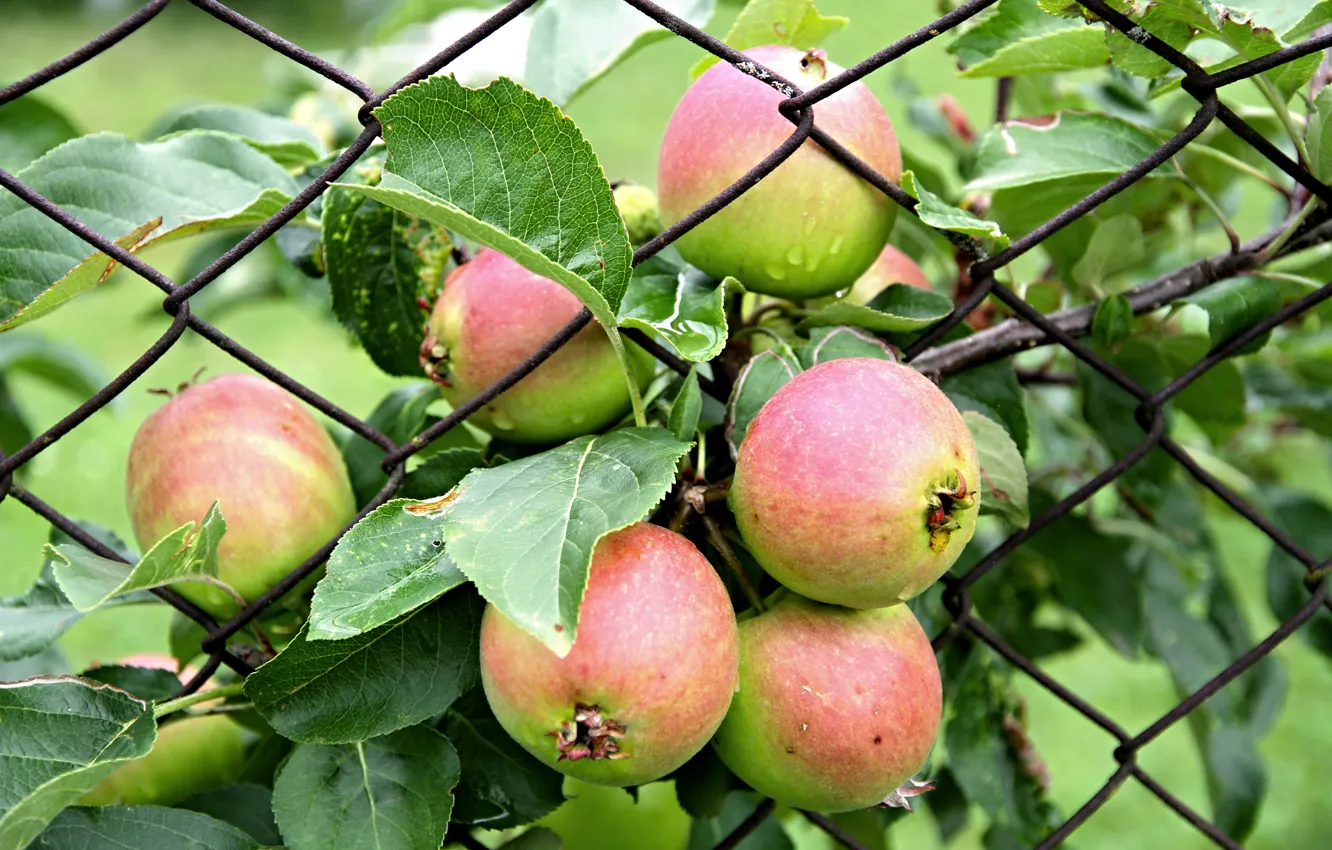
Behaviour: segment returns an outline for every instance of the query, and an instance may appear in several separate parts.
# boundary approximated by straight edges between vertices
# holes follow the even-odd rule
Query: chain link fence
[[[1332,296],[1332,283],[1305,295],[1212,351],[1160,391],[1150,392],[1076,338],[1087,331],[1050,320],[995,278],[997,272],[1167,162],[1218,120],[1314,197],[1332,204],[1332,191],[1219,100],[1220,89],[1332,46],[1332,33],[1317,34],[1308,40],[1213,74],[1101,0],[1077,0],[1084,9],[1183,72],[1182,89],[1198,102],[1198,111],[1183,130],[1142,161],[997,254],[988,255],[978,244],[946,233],[969,258],[973,290],[951,314],[903,352],[903,359],[936,378],[961,365],[936,346],[990,296],[1007,305],[1021,325],[986,356],[1005,356],[1035,345],[1056,343],[1134,397],[1143,437],[1134,449],[1008,538],[962,575],[945,575],[944,604],[953,621],[932,640],[937,653],[964,633],[984,643],[1072,709],[1113,736],[1119,744],[1105,755],[1118,766],[1098,792],[1037,846],[1045,849],[1062,844],[1131,777],[1219,847],[1238,848],[1239,844],[1164,787],[1137,763],[1137,753],[1286,641],[1322,607],[1332,608],[1327,579],[1332,562],[1321,562],[1207,470],[1165,431],[1165,405],[1219,362]],[[1009,554],[1121,476],[1157,447],[1307,569],[1308,601],[1273,632],[1142,731],[1130,732],[1040,669],[974,614],[969,590]],[[168,330],[113,381],[29,444],[0,460],[0,500],[12,497],[94,553],[109,559],[125,560],[14,479],[14,473],[127,389],[190,330],[383,450],[388,482],[356,520],[392,498],[405,479],[406,461],[531,372],[592,319],[587,309],[511,372],[403,445],[288,376],[191,312],[189,300],[308,207],[371,147],[382,129],[370,111],[399,89],[446,69],[449,64],[538,2],[517,0],[382,92],[214,0],[188,0],[192,5],[356,95],[365,103],[358,114],[364,130],[331,166],[260,227],[193,278],[180,285],[0,169],[0,186],[164,292],[163,309],[174,318]],[[791,136],[734,184],[634,253],[636,267],[757,184],[809,139],[912,213],[918,202],[818,128],[817,108],[820,101],[983,12],[998,0],[972,0],[804,93],[725,44],[647,0],[623,0],[656,23],[786,95],[779,111],[794,125]],[[304,564],[224,624],[171,590],[162,587],[151,592],[208,630],[202,648],[209,658],[180,694],[197,690],[223,665],[245,677],[254,667],[227,649],[225,642],[326,561],[337,539],[322,545]],[[171,0],[151,0],[127,18],[69,55],[0,90],[1,107],[100,55],[154,19]],[[1204,260],[1182,271],[1190,292],[1260,264],[1261,244],[1244,246],[1220,262]],[[769,799],[718,845],[717,850],[736,847],[775,811]],[[863,846],[824,816],[808,811],[804,815],[846,848]],[[640,332],[629,332],[636,341],[682,375],[689,367]],[[1326,214],[1313,216],[1291,242],[1316,239]],[[704,390],[725,401],[729,388],[716,379],[700,381]],[[1135,313],[1148,312],[1171,299],[1166,295],[1134,302]],[[999,115],[1005,117],[1006,87],[1000,82]]]

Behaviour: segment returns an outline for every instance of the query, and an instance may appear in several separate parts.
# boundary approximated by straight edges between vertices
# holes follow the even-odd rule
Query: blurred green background
[[[262,103],[287,60],[182,2],[110,52],[41,89],[41,97],[66,110],[84,132],[113,131],[137,136],[167,107],[184,102]],[[243,367],[206,343],[188,335],[113,406],[97,414],[26,467],[25,486],[69,516],[95,521],[129,537],[123,494],[127,449],[137,425],[162,401],[147,388],[173,386],[204,366],[213,375]],[[1323,793],[1332,757],[1332,728],[1325,722],[1332,699],[1332,672],[1325,661],[1294,639],[1276,650],[1291,676],[1283,717],[1262,744],[1272,783],[1250,848],[1327,848],[1332,842],[1332,809]],[[610,176],[653,184],[658,140],[700,51],[679,39],[649,46],[578,99],[568,111],[592,142]],[[225,332],[308,386],[362,416],[399,381],[380,374],[335,324],[294,301],[260,300],[240,305],[219,322]],[[126,367],[168,327],[156,289],[124,272],[51,318],[15,333],[38,333],[84,348],[112,374]],[[1152,722],[1179,699],[1163,666],[1153,661],[1129,663],[1089,635],[1084,647],[1046,663],[1046,671],[1133,732]],[[1033,739],[1050,770],[1052,796],[1067,817],[1077,810],[1114,771],[1113,740],[1033,682],[1023,679]],[[126,11],[126,3],[0,2],[0,82],[23,76],[90,39]],[[948,92],[958,98],[976,126],[987,125],[993,110],[994,83],[959,79],[941,39],[909,54],[868,81],[887,106],[905,146],[927,159],[945,161],[910,125],[905,107],[891,95],[893,79],[907,76],[927,94]],[[1198,848],[1213,846],[1132,779],[1066,845],[1081,848],[1155,847]],[[354,59],[371,3],[287,2],[237,4],[263,24],[335,61]],[[62,642],[73,667],[166,648],[166,609],[115,608],[86,618]],[[853,25],[828,44],[831,59],[848,66],[931,19],[935,4],[921,0],[820,0],[823,12],[850,15]],[[1208,510],[1229,570],[1257,634],[1276,627],[1265,603],[1264,576],[1269,543],[1215,501]],[[21,593],[39,569],[48,527],[24,507],[11,500],[0,504],[0,594]],[[1202,768],[1187,730],[1179,723],[1146,749],[1138,762],[1160,782],[1201,813],[1209,810]],[[1291,483],[1332,502],[1327,448],[1314,442],[1288,445]],[[46,429],[80,401],[19,375],[12,386],[33,427]],[[926,815],[902,820],[891,832],[892,847],[939,847],[933,821]],[[169,273],[179,267],[184,251],[173,247],[147,257]],[[980,847],[980,816],[953,846]],[[736,6],[726,6],[710,29],[723,34]],[[829,846],[820,834],[801,829],[803,847]],[[631,845],[617,827],[607,847]],[[985,580],[1004,581],[1001,570]]]

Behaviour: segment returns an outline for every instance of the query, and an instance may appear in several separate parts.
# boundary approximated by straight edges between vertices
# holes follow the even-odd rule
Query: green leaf
[[[753,814],[762,801],[760,796],[751,792],[736,792],[726,796],[720,816],[709,820],[694,819],[691,825],[688,850],[712,850]],[[737,850],[794,850],[795,846],[777,818],[769,817],[764,819],[752,833],[737,845]]]
[[[962,415],[975,442],[980,462],[981,512],[999,515],[1017,528],[1025,528],[1029,523],[1027,474],[1021,455],[1009,434],[1000,424],[974,411],[967,411]],[[969,486],[977,486],[969,481]]]
[[[560,105],[566,104],[628,56],[650,43],[671,36],[670,32],[636,9],[618,0],[547,0],[533,13],[524,76],[532,90]],[[705,27],[714,12],[715,0],[662,0],[658,6],[698,28]]]
[[[449,236],[441,229],[349,189],[335,186],[325,194],[321,221],[328,280],[334,314],[355,335],[377,366],[390,375],[421,377],[419,357],[427,315],[417,301],[432,305],[442,283],[440,278],[449,254]],[[381,177],[382,157],[358,166],[347,179],[375,186]]]
[[[274,785],[273,808],[288,849],[295,850],[437,850],[443,843],[453,805],[452,790],[460,776],[458,756],[446,738],[428,727],[411,727],[375,739],[338,746],[305,743],[297,747],[280,771]]]
[[[979,17],[949,44],[947,51],[957,56],[960,63],[967,67],[984,62],[1013,44],[1025,39],[1034,39],[1046,34],[1079,29],[1075,25],[1042,12],[1028,0],[1000,0],[996,7]]]
[[[1327,0],[1320,0],[1293,26],[1285,32],[1282,38],[1288,45],[1302,40],[1313,34],[1316,30],[1332,22],[1332,3]]]
[[[543,817],[558,808],[565,800],[562,790],[563,777],[533,757],[506,733],[495,718],[482,691],[477,689],[459,699],[445,714],[441,728],[456,749],[461,763],[461,779],[454,791],[453,820],[497,830],[523,825]]]
[[[1133,214],[1122,214],[1099,221],[1082,257],[1073,269],[1073,276],[1079,284],[1094,291],[1099,291],[1109,278],[1121,273],[1140,269],[1147,256],[1147,249],[1141,222]]]
[[[1305,494],[1277,488],[1265,497],[1267,512],[1276,525],[1296,540],[1315,558],[1322,560],[1332,557],[1332,512],[1324,504]],[[1279,546],[1273,546],[1267,561],[1266,582],[1268,606],[1278,620],[1284,621],[1294,616],[1308,601],[1307,572],[1303,564]],[[1332,658],[1332,616],[1323,608],[1298,631],[1302,638],[1326,657]]]
[[[379,402],[366,421],[398,445],[405,444],[426,427],[428,407],[440,399],[438,390],[432,383],[421,382],[395,388]],[[349,433],[340,448],[346,465],[358,506],[367,504],[387,483],[388,477],[381,465],[386,453],[381,447],[354,433]]]
[[[45,336],[31,333],[0,336],[0,373],[22,372],[38,378],[69,393],[82,401],[99,391],[109,380],[104,369],[100,363],[77,347],[65,341],[58,342]]]
[[[215,501],[196,530],[194,522],[187,523],[158,541],[131,570],[122,562],[103,558],[75,544],[47,545],[44,551],[54,558],[53,574],[61,589],[75,608],[86,613],[116,598],[135,591],[146,590],[186,581],[204,582],[229,590],[218,577],[218,548],[227,526]]]
[[[271,114],[249,107],[232,104],[202,104],[175,110],[160,121],[146,134],[148,138],[159,140],[185,132],[201,130],[216,131],[239,139],[285,167],[299,167],[318,160],[325,155],[322,144],[311,130],[286,118]]]
[[[375,39],[381,42],[412,24],[425,23],[450,11],[468,8],[490,8],[498,5],[498,0],[388,0],[373,6],[378,12],[373,28]]]
[[[744,51],[754,47],[777,44],[790,46],[802,50],[819,47],[830,37],[844,29],[849,23],[849,19],[839,16],[825,16],[819,12],[813,0],[749,0],[723,40],[729,46],[739,51]],[[695,65],[690,72],[695,79],[718,61],[716,57],[709,55]]]
[[[238,140],[222,134],[201,131],[154,143],[138,143],[119,135],[105,133],[79,138],[51,151],[18,174],[25,183],[99,232],[133,250],[203,232],[231,228],[253,228],[278,211],[298,191],[295,182],[277,163]],[[39,317],[103,281],[114,265],[108,256],[93,253],[87,244],[10,193],[0,197],[0,331]]]
[[[78,136],[80,132],[65,115],[38,97],[29,94],[0,108],[0,168],[12,174],[21,170],[56,146]]]
[[[1123,536],[1102,533],[1085,518],[1077,515],[1066,515],[1029,541],[1028,547],[1041,556],[1058,583],[1059,596],[1067,606],[1077,613],[1116,650],[1130,659],[1136,658],[1150,619],[1145,613],[1144,590],[1140,571],[1129,556],[1131,541]],[[1033,512],[1039,515],[1054,502],[1044,494],[1033,504]]]
[[[753,357],[740,372],[733,387],[728,401],[726,419],[726,436],[733,458],[737,457],[739,448],[751,423],[767,400],[802,370],[792,352],[780,353],[775,349],[768,349]]]
[[[227,823],[196,812],[156,806],[106,806],[102,807],[72,807],[61,812],[29,848],[33,850],[112,850],[116,848],[151,848],[155,850],[259,850],[256,841],[243,831]]]
[[[1064,112],[1056,114],[1051,123],[1034,124],[1018,120],[1009,121],[986,132],[977,143],[974,176],[963,189],[967,191],[991,191],[1081,175],[1119,175],[1155,152],[1161,144],[1151,133],[1125,120],[1107,115]]]
[[[702,397],[695,366],[693,367],[683,381],[679,392],[672,403],[668,418],[668,426],[679,441],[690,441],[698,425],[702,410]]]
[[[967,68],[960,76],[968,78],[1011,76],[1029,74],[1046,74],[1101,67],[1109,63],[1111,57],[1100,28],[1086,26],[1059,29],[1015,41],[1006,45],[989,57]]]
[[[974,410],[1003,425],[1011,436],[1019,451],[1025,454],[1029,441],[1030,427],[1024,393],[1012,365],[1003,361],[972,368],[944,379],[939,386],[960,411]]]
[[[1261,6],[1258,13],[1235,9],[1206,0],[1205,15],[1200,15],[1197,2],[1175,2],[1169,13],[1188,20],[1210,39],[1203,47],[1219,47],[1231,54],[1222,59],[1205,49],[1194,56],[1208,73],[1214,73],[1278,51],[1286,45],[1276,32],[1289,26],[1298,31],[1301,11],[1298,4],[1280,2],[1279,9],[1262,8],[1261,0],[1245,3],[1247,7]],[[1317,70],[1321,57],[1317,52],[1283,64],[1264,73],[1263,78],[1272,84],[1287,99],[1306,84]],[[1176,71],[1167,83],[1153,87],[1152,96],[1158,96],[1177,90],[1183,76]]]
[[[1238,841],[1243,841],[1251,834],[1257,821],[1268,785],[1266,766],[1259,750],[1259,742],[1251,730],[1232,726],[1220,725],[1212,729],[1207,735],[1203,753],[1204,763],[1207,769],[1208,790],[1212,805],[1213,822],[1228,835]]]
[[[1131,303],[1123,295],[1113,295],[1098,305],[1093,317],[1092,330],[1093,337],[1100,345],[1111,348],[1131,336],[1133,332],[1135,319]]]
[[[1209,316],[1208,335],[1212,348],[1216,348],[1282,308],[1282,298],[1278,284],[1271,279],[1258,277],[1240,277],[1220,282],[1190,295],[1185,301],[1205,310]],[[1271,334],[1265,334],[1240,350],[1237,355],[1254,354],[1265,345]]]
[[[592,149],[574,124],[552,104],[503,77],[483,89],[468,89],[449,77],[437,76],[400,90],[375,110],[389,153],[381,183],[375,187],[343,184],[388,205],[501,251],[529,270],[570,288],[608,331],[616,327],[616,313],[630,280],[632,255],[627,233],[615,206],[610,187]]]
[[[675,792],[680,805],[693,819],[712,820],[722,816],[731,787],[731,774],[713,748],[708,745],[675,772]]]
[[[536,827],[527,831],[502,845],[501,850],[561,850],[564,846],[563,839],[556,833],[544,827]]]
[[[1332,90],[1325,86],[1315,99],[1309,119],[1306,140],[1311,169],[1315,177],[1325,182],[1332,178],[1332,123],[1329,119],[1332,115]]]
[[[225,822],[242,830],[261,846],[270,847],[281,845],[282,840],[272,813],[272,792],[267,788],[252,783],[241,783],[197,794],[178,804],[177,808],[201,813]]]
[[[883,341],[856,328],[844,327],[815,329],[808,343],[799,349],[798,355],[801,366],[806,369],[831,360],[858,357],[866,357],[896,361],[894,353]]]
[[[474,469],[491,465],[479,449],[454,447],[431,455],[419,466],[409,473],[400,492],[401,497],[420,501],[435,499],[447,493],[460,483],[464,477]]]
[[[40,574],[25,594],[0,598],[0,661],[11,661],[41,653],[83,616],[69,601],[55,580],[53,568],[57,558],[48,553]],[[86,531],[130,560],[136,557],[113,532],[88,523],[79,523]],[[112,604],[155,601],[152,596],[133,594],[112,601]],[[53,527],[49,539],[54,544],[72,543],[72,539]],[[121,566],[122,571],[128,571],[128,564]]]
[[[171,670],[156,668],[119,665],[106,665],[92,668],[79,674],[80,678],[111,685],[127,692],[139,699],[150,702],[165,701],[174,696],[181,688],[181,679]]]
[[[0,847],[24,848],[63,810],[109,775],[119,763],[148,754],[156,735],[151,705],[112,687],[63,676],[38,678],[0,686],[0,808]]]
[[[396,498],[370,513],[343,536],[329,559],[326,574],[315,588],[306,637],[308,641],[339,640],[371,631],[434,600],[467,580],[444,551],[442,526],[437,507],[418,501]]]
[[[493,468],[476,470],[465,478],[445,513],[445,546],[457,565],[491,604],[562,657],[572,648],[593,548],[601,537],[645,518],[674,483],[677,462],[691,447],[662,428],[635,428],[579,438],[559,447]]]
[[[939,230],[953,232],[976,238],[992,239],[1001,246],[1006,247],[1010,241],[997,223],[979,218],[971,213],[946,203],[937,195],[920,186],[913,171],[905,171],[902,178],[901,188],[918,201],[916,213],[922,223]]]
[[[981,807],[994,825],[1021,833],[1027,840],[1018,843],[1020,847],[1032,846],[1064,818],[1052,817],[1052,807],[1045,799],[1038,773],[1027,762],[1040,756],[1026,736],[1023,721],[1016,704],[1020,698],[988,649],[976,646],[962,663],[952,695],[953,712],[944,733],[949,769],[968,801]]]
[[[1148,3],[1140,16],[1129,9],[1129,16],[1145,30],[1172,47],[1182,52],[1187,48],[1198,32],[1188,20],[1179,20],[1180,6],[1193,1],[1183,0],[1183,2]],[[1105,26],[1106,42],[1115,66],[1125,72],[1150,79],[1158,78],[1176,70],[1174,65],[1113,27]]]
[[[478,636],[483,605],[475,593],[460,588],[438,600],[372,632],[337,641],[310,641],[303,630],[282,652],[245,680],[245,691],[262,717],[283,736],[302,743],[349,743],[383,735],[436,716],[478,682]]]
[[[725,307],[726,291],[741,288],[735,277],[717,282],[685,263],[673,248],[668,248],[637,267],[619,308],[619,325],[647,331],[661,337],[684,359],[704,363],[719,355],[726,342],[728,330]]]
[[[953,302],[946,296],[903,283],[895,283],[889,285],[866,305],[838,301],[827,305],[813,315],[803,319],[796,329],[803,332],[818,327],[845,326],[859,327],[878,333],[898,333],[923,330],[951,314]]]

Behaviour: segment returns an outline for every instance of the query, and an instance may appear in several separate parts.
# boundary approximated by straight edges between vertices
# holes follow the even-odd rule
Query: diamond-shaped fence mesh
[[[1326,575],[1329,568],[1201,465],[1165,431],[1164,407],[1218,363],[1332,296],[1332,283],[1312,291],[1213,350],[1159,392],[1149,391],[1077,339],[1086,329],[1071,329],[1038,312],[994,275],[1049,237],[1149,175],[1219,120],[1315,198],[1332,203],[1332,191],[1219,100],[1218,90],[1332,46],[1330,32],[1213,74],[1101,0],[1078,0],[1085,9],[1183,72],[1182,89],[1199,102],[1197,112],[1185,128],[1146,158],[997,254],[987,255],[977,243],[953,239],[969,256],[974,289],[946,318],[903,352],[903,359],[936,378],[958,367],[967,353],[936,345],[990,296],[1004,303],[1022,324],[986,356],[1003,357],[1035,345],[1056,343],[1139,401],[1135,414],[1144,436],[1132,450],[997,546],[965,573],[945,575],[944,603],[953,620],[932,642],[938,652],[965,632],[987,645],[1069,707],[1113,736],[1119,745],[1104,755],[1118,766],[1102,788],[1038,846],[1051,848],[1064,842],[1131,777],[1220,847],[1241,846],[1160,784],[1137,763],[1137,753],[1274,650],[1324,607],[1332,608]],[[1165,452],[1203,486],[1307,568],[1308,601],[1274,631],[1143,730],[1133,734],[1046,673],[973,614],[970,592],[1001,560],[1124,474],[1156,447]],[[112,382],[27,445],[0,460],[0,500],[11,496],[97,555],[124,559],[15,480],[13,474],[122,393],[190,330],[383,450],[388,482],[356,519],[392,498],[405,478],[406,462],[537,367],[592,319],[587,309],[507,375],[403,445],[291,378],[191,312],[189,300],[308,207],[370,148],[382,130],[370,111],[399,89],[437,73],[532,6],[537,0],[517,0],[382,92],[213,0],[188,0],[192,5],[349,91],[365,102],[358,115],[365,129],[327,169],[266,222],[192,279],[179,284],[0,169],[0,186],[164,292],[163,309],[175,319],[163,335]],[[818,128],[819,102],[983,12],[998,0],[972,0],[804,93],[715,38],[646,0],[623,0],[653,21],[786,95],[779,111],[792,123],[792,136],[734,184],[634,253],[636,267],[754,186],[810,139],[911,213],[918,202]],[[226,649],[226,641],[325,562],[338,541],[335,537],[313,554],[304,564],[230,620],[221,624],[174,591],[158,588],[152,592],[208,631],[202,646],[209,659],[180,692],[193,693],[224,664],[243,677],[254,669]],[[1,107],[100,55],[154,19],[170,0],[152,0],[114,27],[67,56],[0,90]],[[1189,292],[1259,264],[1262,244],[1232,252],[1222,265],[1205,260],[1183,270]],[[735,847],[774,812],[769,799],[718,845],[718,850]],[[844,847],[863,846],[828,818],[808,811],[804,815]],[[671,368],[685,374],[689,367],[639,332],[629,334]],[[1175,295],[1134,302],[1135,313],[1148,312]],[[725,400],[727,387],[705,379],[703,389]]]

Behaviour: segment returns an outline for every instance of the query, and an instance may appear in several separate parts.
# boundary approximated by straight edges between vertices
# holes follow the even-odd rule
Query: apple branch
[[[1128,299],[1135,315],[1151,312],[1169,303],[1220,282],[1260,269],[1272,261],[1332,241],[1332,221],[1325,211],[1312,219],[1313,223],[1270,256],[1266,250],[1281,238],[1286,229],[1284,225],[1242,245],[1238,251],[1221,253],[1198,261],[1122,293]],[[1009,320],[961,339],[928,349],[913,360],[911,365],[923,373],[938,378],[1054,342],[1044,331],[1020,319]],[[1051,313],[1047,318],[1074,337],[1088,336],[1099,302]]]

